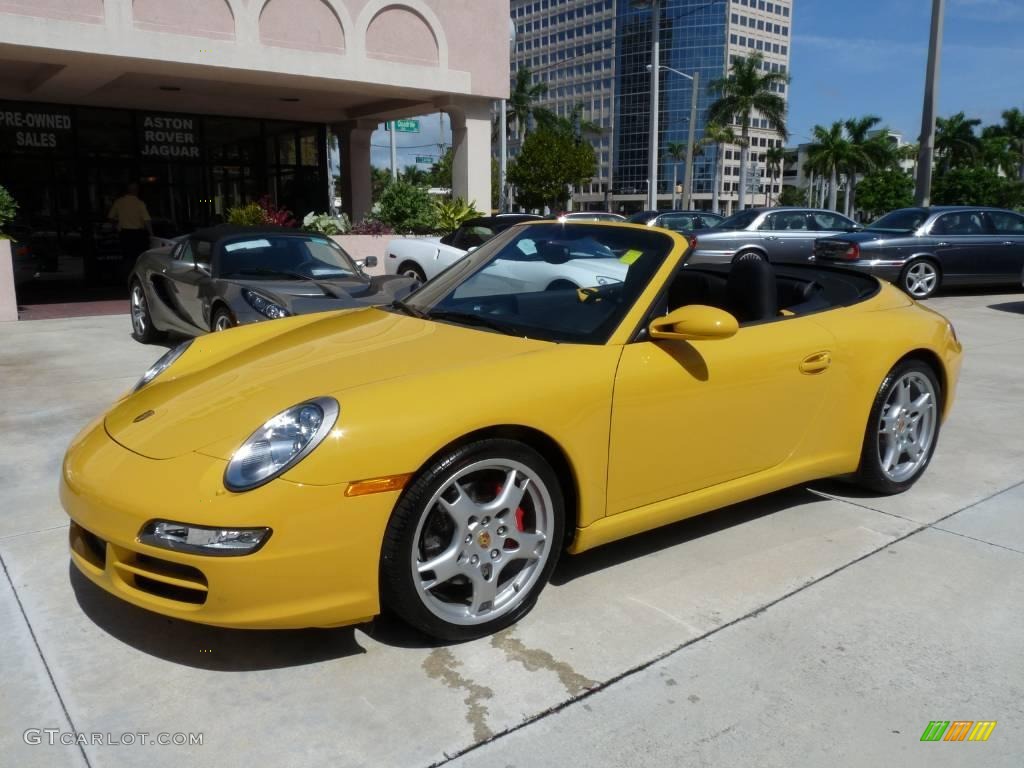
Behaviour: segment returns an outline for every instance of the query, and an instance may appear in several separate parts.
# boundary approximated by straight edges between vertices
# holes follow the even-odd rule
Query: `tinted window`
[[[717,227],[719,229],[745,229],[751,225],[759,216],[760,212],[756,210],[744,210],[722,221]]]
[[[432,319],[550,341],[598,344],[605,343],[673,249],[672,239],[657,230],[640,230],[580,224],[569,227],[535,224],[516,228],[498,236],[430,281],[406,303]]]
[[[898,233],[909,233],[918,229],[927,219],[929,215],[928,211],[923,209],[900,209],[884,215],[866,228],[871,231],[876,231]]]
[[[200,240],[193,243],[193,252],[196,263],[202,265],[209,266],[211,258],[212,244],[208,241]]]
[[[702,214],[701,217],[702,224],[704,228],[711,228],[719,226],[724,219],[722,217],[715,214]]]
[[[478,225],[464,225],[458,230],[452,243],[454,247],[464,250],[468,250],[480,246],[495,234],[494,230],[490,227],[477,224]]]
[[[656,222],[656,225],[662,227],[678,232],[690,232],[697,228],[698,217],[691,214],[666,214],[659,217]]]
[[[806,231],[808,228],[808,216],[805,212],[799,211],[776,212],[768,216],[766,222],[759,228],[779,231]]]
[[[846,218],[835,214],[820,212],[815,212],[810,214],[810,218],[813,229],[821,231],[836,230],[845,230],[854,227],[854,223]]]
[[[997,211],[990,211],[988,215],[996,232],[1002,234],[1009,234],[1024,235],[1024,217],[1013,213]]]
[[[938,218],[931,228],[931,235],[969,235],[982,234],[986,231],[980,212],[961,212],[945,214]]]
[[[642,211],[632,215],[627,218],[627,222],[637,224],[645,224],[652,218],[657,215],[656,212],[646,211]]]

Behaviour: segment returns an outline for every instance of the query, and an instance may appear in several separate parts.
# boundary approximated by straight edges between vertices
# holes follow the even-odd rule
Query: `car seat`
[[[740,260],[733,264],[727,280],[727,290],[729,309],[740,323],[749,323],[772,319],[778,316],[778,289],[774,270],[769,262],[759,259]]]

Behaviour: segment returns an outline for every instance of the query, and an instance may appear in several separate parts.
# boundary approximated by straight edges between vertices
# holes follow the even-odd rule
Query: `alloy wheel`
[[[230,318],[227,314],[222,312],[223,313],[218,314],[214,322],[214,331],[217,332],[227,330],[234,326],[233,325]]]
[[[938,280],[938,272],[936,267],[928,261],[919,261],[911,266],[907,271],[904,280],[905,287],[908,293],[917,298],[925,298],[935,291]]]
[[[487,459],[468,465],[447,480],[426,504],[417,526],[410,565],[419,596],[425,607],[441,620],[463,626],[482,624],[508,614],[529,598],[551,554],[550,540],[554,534],[555,516],[551,494],[538,474],[525,464],[505,459]]]
[[[132,285],[131,294],[131,319],[134,330],[137,336],[141,337],[145,335],[148,327],[148,315],[145,294],[140,284],[136,283]]]
[[[905,374],[896,381],[887,398],[878,422],[878,456],[882,472],[891,482],[900,483],[912,478],[928,460],[937,429],[938,420],[936,391],[930,379],[921,373],[913,371]]]

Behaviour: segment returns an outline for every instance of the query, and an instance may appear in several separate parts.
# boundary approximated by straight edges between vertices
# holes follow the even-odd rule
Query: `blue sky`
[[[860,0],[850,3],[837,0],[795,0],[791,50],[790,144],[807,141],[814,124],[868,114],[879,115],[887,126],[902,131],[907,141],[916,141],[919,132],[931,8],[931,0]],[[938,97],[938,115],[945,116],[962,111],[987,123],[1000,121],[1000,112],[1014,106],[1024,109],[1024,0],[947,0]]]
[[[809,140],[814,124],[869,114],[881,116],[883,124],[902,132],[908,141],[918,140],[931,10],[931,0],[794,0],[789,125],[792,145]],[[986,123],[1000,122],[1000,112],[1011,107],[1024,108],[1024,0],[947,0],[940,78],[938,114],[944,117],[962,110]],[[447,118],[442,132],[435,116],[421,119],[421,134],[397,134],[399,167],[414,163],[416,155],[437,155],[437,141],[451,142]],[[380,129],[372,137],[372,163],[383,168],[389,165],[388,134]]]

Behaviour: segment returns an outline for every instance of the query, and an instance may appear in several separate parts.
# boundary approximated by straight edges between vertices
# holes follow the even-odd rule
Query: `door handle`
[[[821,351],[808,356],[804,358],[799,367],[801,372],[807,374],[817,374],[823,372],[829,368],[832,362],[830,352],[826,351]]]
[[[941,242],[937,243],[938,248],[939,247],[949,247],[949,242]]]
[[[772,241],[779,239],[778,238],[777,236],[766,236],[766,238],[764,239]]]
[[[1003,241],[1002,245],[1003,244],[1005,246],[1011,246],[1015,245],[1015,243],[1011,241]]]

